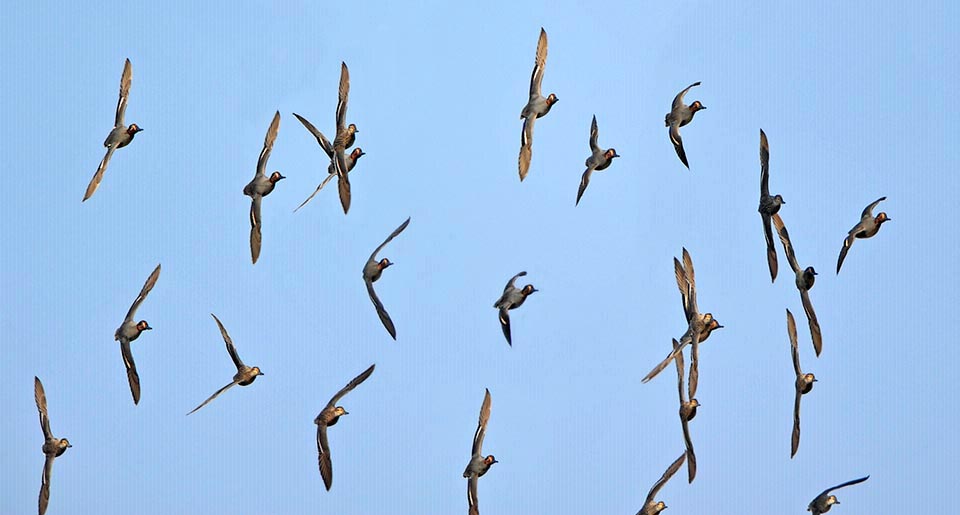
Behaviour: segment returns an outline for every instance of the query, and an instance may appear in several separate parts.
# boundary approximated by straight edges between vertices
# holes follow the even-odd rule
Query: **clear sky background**
[[[650,487],[683,448],[673,367],[646,385],[639,381],[686,329],[671,263],[685,245],[696,264],[699,305],[725,325],[701,348],[700,413],[691,425],[700,471],[690,486],[683,470],[660,492],[672,514],[800,513],[823,488],[870,473],[869,482],[839,491],[838,514],[886,513],[906,503],[914,513],[950,513],[958,448],[954,438],[956,246],[951,225],[960,162],[955,88],[960,10],[954,3],[807,2],[791,5],[632,1],[604,3],[431,2],[258,4],[227,2],[126,2],[92,6],[27,2],[7,4],[0,39],[0,135],[7,158],[0,266],[0,301],[1,513],[34,513],[44,460],[31,379],[37,374],[46,388],[53,431],[75,446],[55,462],[49,513],[240,513],[421,514],[466,512],[465,467],[485,386],[493,406],[484,450],[501,460],[480,482],[481,513],[636,513]],[[758,207],[760,127],[771,141],[771,190],[787,199],[782,212],[801,263],[821,271],[811,295],[823,331],[824,353],[815,359],[798,294],[778,241],[780,278],[770,284]],[[291,112],[305,116],[332,139],[340,60],[351,67],[349,117],[367,154],[352,175],[353,207],[344,218],[333,184],[297,214],[292,212],[326,174],[326,156]],[[516,176],[521,123],[540,26],[550,35],[544,89],[562,99],[536,126],[531,173],[522,185]],[[256,266],[250,264],[248,198],[243,195],[275,109],[283,116],[269,168],[288,176],[263,203],[263,252]],[[157,262],[164,266],[158,283],[137,314],[155,328],[132,344],[144,392],[139,407],[132,402],[114,331]],[[127,120],[146,129],[114,156],[96,196],[80,204],[112,124],[123,60],[134,64]],[[325,492],[318,470],[313,419],[335,392],[373,362],[376,372],[341,402],[351,414],[330,430],[334,488]],[[360,272],[370,252],[409,215],[412,223],[381,255],[395,262],[375,287],[397,326],[398,342],[390,340],[367,297]],[[798,317],[802,366],[821,380],[803,400],[800,453],[789,459],[794,379],[783,309]],[[682,131],[691,171],[680,165],[662,122],[675,94],[695,80],[703,83],[686,97],[709,107]],[[235,387],[192,416],[184,416],[235,373],[210,312],[221,318],[244,360],[267,373],[249,387]],[[842,241],[865,205],[883,195],[890,221],[876,238],[855,243],[838,278],[833,272]],[[512,314],[514,347],[505,344],[493,305],[508,278],[523,269],[539,291]],[[578,208],[573,207],[595,113],[602,147],[614,146],[623,157],[593,179]]]

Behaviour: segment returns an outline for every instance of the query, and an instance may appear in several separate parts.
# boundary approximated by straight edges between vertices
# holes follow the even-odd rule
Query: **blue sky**
[[[952,94],[958,53],[956,4],[879,5],[869,2],[726,5],[705,2],[487,3],[464,6],[441,2],[348,5],[122,2],[100,7],[27,2],[8,5],[0,41],[0,133],[8,158],[0,282],[0,325],[6,345],[0,368],[0,454],[6,473],[0,489],[0,513],[34,512],[43,461],[31,376],[45,382],[53,431],[75,445],[54,466],[49,513],[448,513],[466,511],[464,468],[485,387],[491,390],[493,407],[484,449],[501,461],[480,482],[481,513],[635,513],[657,477],[683,449],[672,368],[645,386],[639,381],[686,328],[670,262],[686,245],[696,265],[699,305],[725,325],[702,347],[698,417],[690,424],[700,468],[692,486],[681,471],[660,493],[672,513],[799,513],[827,486],[871,473],[869,482],[840,491],[838,514],[881,513],[909,498],[915,513],[945,513],[958,447],[949,434],[957,419],[948,408],[957,354],[951,335],[936,328],[955,319],[957,249],[947,224],[957,195],[957,119]],[[815,359],[796,290],[780,247],[780,279],[769,283],[758,205],[758,129],[771,141],[771,190],[787,199],[782,212],[800,260],[822,272],[811,294],[823,330],[824,354]],[[324,154],[291,112],[299,112],[332,138],[340,60],[351,67],[350,121],[359,126],[358,143],[367,154],[352,174],[353,206],[345,218],[330,186],[298,213],[292,212],[326,174]],[[562,100],[536,127],[531,173],[522,185],[516,177],[521,121],[540,26],[550,35],[544,89]],[[265,132],[275,109],[283,116],[269,168],[288,176],[263,203],[263,250],[257,265],[249,262],[246,184],[253,175]],[[126,117],[146,130],[115,154],[96,196],[80,203],[112,123],[123,59],[133,62],[133,85]],[[156,263],[164,265],[159,281],[137,315],[155,328],[132,344],[144,391],[139,407],[132,404],[114,331]],[[351,414],[330,430],[335,483],[327,493],[318,474],[313,419],[335,392],[373,362],[375,374],[341,402]],[[789,459],[794,382],[783,309],[798,316],[802,365],[820,380],[803,402],[800,453]],[[370,252],[409,215],[411,225],[380,254],[395,262],[375,287],[397,326],[398,342],[390,340],[367,297],[360,272]],[[686,97],[709,107],[682,131],[691,171],[679,164],[662,121],[675,93],[696,80],[703,83]],[[235,373],[210,312],[222,319],[244,360],[267,374],[249,387],[236,387],[190,417],[183,416]],[[876,238],[855,243],[839,277],[832,272],[843,239],[865,205],[883,195],[891,221]],[[492,307],[508,278],[522,269],[540,291],[512,314],[514,347],[506,346]],[[595,113],[602,145],[623,156],[593,179],[578,208],[573,206]]]

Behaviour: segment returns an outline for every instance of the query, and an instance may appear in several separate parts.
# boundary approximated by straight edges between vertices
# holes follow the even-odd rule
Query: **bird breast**
[[[879,230],[880,225],[876,223],[871,219],[866,227],[861,231],[855,234],[856,238],[864,239],[869,238],[876,235]]]
[[[781,203],[777,201],[775,197],[771,196],[766,196],[761,198],[758,210],[759,212],[764,214],[771,215],[778,213],[780,209]]]
[[[256,380],[257,375],[252,373],[252,369],[248,367],[244,370],[239,372],[234,376],[234,380],[238,384],[242,386],[246,386],[251,384]]]
[[[131,143],[136,133],[130,133],[124,130],[120,133],[117,148],[122,148],[126,146]]]
[[[115,334],[115,340],[121,340],[126,339],[129,343],[135,340],[141,335],[141,331],[137,329],[137,324],[132,321],[127,321],[122,324]]]
[[[374,282],[378,280],[382,274],[382,271],[379,266],[378,262],[373,260],[369,260],[364,266],[363,275],[363,279],[371,281],[369,282]]]
[[[692,120],[696,112],[689,108],[689,106],[685,106],[681,108],[678,118],[679,118],[679,126],[682,127],[690,123]]]
[[[591,164],[595,164],[594,171],[600,171],[604,170],[610,166],[612,159],[607,159],[604,150],[593,155],[587,159],[586,165],[588,168]]]
[[[339,418],[334,412],[335,408],[331,407],[326,407],[316,416],[314,423],[319,425],[320,424],[327,426],[335,425]]]

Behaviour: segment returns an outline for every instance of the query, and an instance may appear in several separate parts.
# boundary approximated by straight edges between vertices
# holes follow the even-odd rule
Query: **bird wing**
[[[684,436],[685,446],[686,448],[685,453],[687,461],[688,475],[688,483],[692,483],[696,475],[696,458],[690,434],[687,420],[682,420],[682,428]]]
[[[530,87],[530,98],[532,99],[541,95],[541,86],[543,78],[547,56],[548,48],[547,34],[542,27],[539,36],[536,55],[535,66],[532,73]]]
[[[332,178],[336,176],[335,174],[328,174],[326,178],[322,181],[311,195],[297,207],[294,211],[295,212],[306,205]]]
[[[862,223],[858,223],[853,229],[851,229],[848,235],[844,240],[838,259],[837,266],[837,274],[839,273],[840,269],[849,249],[852,245],[856,239],[854,235],[862,229]]]
[[[596,166],[588,166],[582,176],[578,191],[577,197],[575,205],[579,205],[578,204],[589,183],[592,173]]]
[[[678,288],[680,292],[685,317],[688,322],[691,320],[692,313],[690,307],[689,300],[690,286],[686,277],[686,272],[678,259],[674,258],[675,275]]]
[[[802,375],[799,359],[798,344],[797,331],[794,317],[788,308],[786,314],[788,335],[790,340],[792,357],[795,372],[798,377]]]
[[[472,451],[472,456],[479,456],[481,452],[487,424],[490,416],[491,408],[491,396],[489,390],[486,389],[484,399],[480,411],[477,429],[473,440]]]
[[[688,482],[692,482],[696,474],[696,459],[692,442],[689,431],[688,420],[682,417],[681,418],[682,429],[686,448],[686,455],[688,467]],[[683,385],[684,368],[682,352],[679,352],[680,345],[675,338],[672,341],[674,350],[677,351],[676,356],[676,360],[678,375],[678,388],[681,404],[686,402]],[[690,393],[692,398],[693,392]]]
[[[35,400],[39,415],[41,427],[45,437],[45,440],[49,440],[53,438],[48,417],[47,405],[44,388],[39,379],[35,375]]]
[[[681,421],[685,444],[688,470],[688,482],[692,483],[696,473],[696,459],[688,425],[688,420],[681,416]],[[682,352],[678,352],[676,358],[678,373],[678,387],[680,394],[680,402],[685,403],[683,384],[683,361]],[[673,345],[674,349],[678,349],[680,345],[674,338]]]
[[[345,214],[348,212],[351,202],[351,188],[348,175],[349,169],[346,162],[343,149],[338,148],[335,152],[334,162],[335,166],[336,174],[338,178],[338,190],[341,204]]]
[[[132,75],[132,66],[130,60],[126,59],[120,85],[119,97],[115,117],[115,127],[124,125],[124,117],[130,90]]]
[[[365,282],[369,297],[372,302],[383,325],[394,340],[396,340],[396,332],[394,324],[392,320],[379,299],[370,280],[365,280]]]
[[[692,335],[691,362],[689,372],[689,395],[692,400],[695,397],[698,385],[698,366],[699,356],[698,358],[699,345],[701,334],[699,331],[694,331]]]
[[[346,119],[347,105],[350,87],[350,82],[349,71],[345,62],[341,62],[341,72],[338,95],[338,101],[336,111],[336,121],[337,135],[346,128]]]
[[[140,383],[139,378],[133,358],[129,341],[124,338],[121,342],[121,353],[127,371],[128,381],[135,404],[138,404],[140,397]]]
[[[761,197],[765,197],[769,196],[769,150],[767,138],[762,128],[760,131],[760,153],[761,175]]]
[[[676,363],[678,378],[678,387],[679,399],[681,403],[687,402],[684,386],[684,361],[682,352],[677,352],[674,360]],[[676,351],[680,345],[675,338],[672,341],[674,350]]]
[[[790,239],[788,232],[779,214],[773,214],[771,217],[773,222],[776,227],[786,255],[789,263],[794,272],[797,273],[800,271],[800,267],[797,261]]]
[[[696,291],[695,272],[689,252],[683,247],[683,261],[686,278],[689,285],[688,300],[690,307],[691,313],[699,313],[697,304]]]
[[[506,307],[501,307],[499,310],[499,319],[502,329],[502,331],[509,345],[512,347],[512,342],[510,324],[510,320],[508,310]]]
[[[240,358],[230,337],[220,320],[212,312],[211,315],[216,322],[226,345],[227,350],[231,357],[238,371],[242,370],[245,366]]]
[[[515,281],[519,278],[527,275],[527,271],[521,271],[510,279],[504,288],[504,293],[510,289],[515,287]]]
[[[373,252],[370,256],[369,260],[374,260],[379,252],[381,250],[393,239],[398,235],[404,231],[408,225],[410,221],[410,216],[405,221],[392,232]]]
[[[329,491],[332,485],[332,465],[326,431],[328,427],[324,424],[320,423],[317,430],[317,442],[319,469],[326,489]]]
[[[315,138],[330,160],[334,157],[333,152],[333,146],[329,140],[309,121],[296,113],[292,113]]]
[[[684,105],[683,101],[685,94],[693,87],[698,86],[701,84],[699,81],[692,84],[677,94],[674,99],[672,105],[672,110],[676,110],[679,107]]]
[[[471,475],[468,480],[467,492],[468,502],[468,515],[479,515],[477,492],[478,482],[478,477],[475,475]]]
[[[670,362],[675,359],[677,354],[681,352],[684,347],[691,341],[686,333],[681,339],[679,348],[674,348],[667,357],[657,365],[642,379],[642,383],[647,383],[669,365]]]
[[[818,358],[822,350],[822,339],[820,327],[814,310],[809,297],[809,292],[806,290],[801,290],[800,293],[802,302],[808,321],[814,348]]]
[[[535,113],[524,118],[522,131],[521,146],[518,160],[519,174],[522,182],[527,176],[532,158],[532,145],[533,133],[536,117]]]
[[[265,137],[263,148],[258,159],[258,162],[255,176],[261,176],[265,175],[266,166],[269,158],[278,132],[280,120],[280,115],[279,111],[276,111]]]
[[[43,515],[47,508],[49,500],[49,493],[53,462],[55,457],[51,455],[47,455],[45,460],[42,478],[42,482],[38,500],[39,515]]]
[[[765,214],[761,213],[763,227],[767,248],[767,259],[772,281],[775,281],[778,271],[778,266],[776,249],[772,234],[771,221],[770,216]]]
[[[367,379],[373,372],[375,368],[375,363],[368,368],[353,379],[343,388],[334,395],[327,404],[327,408],[332,408],[336,406],[336,404],[341,398]]]
[[[161,266],[159,263],[146,281],[139,294],[129,309],[124,321],[131,321],[140,305],[145,299],[152,289],[157,281],[161,270]]]
[[[669,135],[670,139],[681,162],[689,169],[689,165],[684,150],[681,136],[679,130],[679,122],[670,123]]]
[[[234,381],[226,385],[218,390],[208,398],[201,404],[188,413],[186,414],[189,415],[195,412],[203,407],[209,403],[218,396],[225,391],[229,389],[238,383],[235,379]]]
[[[590,145],[591,151],[595,154],[602,151],[601,150],[598,145],[598,128],[596,119],[595,114],[592,120],[590,134]]]
[[[800,405],[802,393],[798,387],[795,393],[794,412],[794,419],[791,440],[791,457],[792,459],[798,450],[800,435]]]
[[[873,218],[873,210],[876,206],[878,204],[886,199],[885,195],[884,197],[881,197],[870,204],[862,211],[861,218],[862,220],[871,219]]]
[[[653,501],[659,491],[666,482],[673,476],[683,463],[686,457],[686,453],[679,456],[667,469],[655,484],[651,488],[646,499],[646,503]]]
[[[828,495],[831,491],[866,481],[870,477],[869,475],[864,477],[848,481],[824,490],[820,495]]]
[[[253,195],[251,204],[250,217],[251,228],[250,235],[250,245],[253,265],[257,262],[260,254],[262,241],[261,222],[261,207],[262,197],[259,195]]]
[[[89,199],[95,192],[98,188],[112,155],[117,147],[115,143],[108,146],[107,150],[99,165],[97,170],[89,183],[84,196],[83,201]]]

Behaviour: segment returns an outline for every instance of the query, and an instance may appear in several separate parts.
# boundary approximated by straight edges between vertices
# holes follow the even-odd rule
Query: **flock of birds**
[[[696,458],[689,428],[699,405],[697,399],[699,347],[714,330],[724,327],[709,312],[701,314],[697,305],[695,272],[691,256],[684,247],[681,259],[674,258],[674,270],[688,329],[678,340],[673,339],[671,352],[642,379],[645,384],[674,362],[677,370],[681,423],[685,449],[651,488],[638,515],[652,515],[666,509],[665,503],[654,500],[664,485],[686,461],[689,483],[696,477]],[[801,269],[779,211],[785,202],[781,195],[769,195],[769,148],[766,134],[760,130],[761,177],[759,210],[766,240],[768,264],[772,282],[776,280],[779,266],[770,223],[775,227],[796,281],[817,357],[822,351],[822,335],[809,295],[817,273],[811,265]],[[332,178],[337,177],[340,203],[346,215],[351,201],[349,175],[364,153],[358,146],[347,152],[356,143],[357,126],[345,123],[350,82],[347,65],[342,62],[336,117],[336,133],[332,143],[305,117],[293,114],[315,138],[329,160],[328,175],[295,211],[305,206]],[[541,91],[547,55],[547,34],[541,27],[528,99],[520,114],[523,121],[518,167],[521,182],[527,176],[532,158],[533,129],[536,120],[547,115],[559,99],[553,92],[544,98]],[[261,250],[261,207],[263,198],[269,195],[284,177],[277,170],[268,176],[265,170],[279,129],[280,113],[276,112],[268,129],[253,179],[242,190],[250,199],[250,246],[252,262],[256,264]],[[141,387],[130,344],[151,328],[146,320],[135,321],[136,312],[159,279],[161,268],[158,264],[146,281],[114,336],[120,347],[134,403],[139,403]],[[114,126],[104,142],[106,152],[86,190],[83,201],[90,199],[99,187],[113,152],[130,144],[142,129],[136,124],[125,125],[124,119],[132,78],[132,65],[126,60],[122,76]],[[376,365],[371,365],[337,392],[315,418],[319,468],[326,490],[332,487],[332,465],[327,430],[349,412],[336,403],[372,375]],[[482,447],[491,410],[491,394],[486,390],[473,440],[471,457],[462,475],[467,479],[468,514],[479,514],[477,489],[479,480],[497,461],[493,455],[483,455]],[[35,399],[44,436],[43,452],[46,456],[39,498],[39,514],[44,515],[49,501],[51,472],[54,459],[72,446],[66,438],[54,438],[48,419],[46,396],[41,381],[35,377]],[[379,252],[409,226],[409,217],[373,251],[363,268],[363,278],[371,300],[382,323],[392,338],[397,339],[395,326],[372,286],[392,263],[387,258],[377,259]],[[810,392],[816,379],[814,374],[801,371],[796,325],[792,312],[785,310],[795,374],[794,424],[791,440],[791,458],[799,448],[801,396]],[[679,130],[690,123],[698,111],[706,109],[699,100],[685,105],[683,96],[701,82],[695,82],[677,94],[665,119],[669,137],[682,164],[690,169]],[[523,270],[509,280],[495,306],[506,342],[512,346],[509,311],[520,307],[536,289],[530,283],[519,289],[514,283],[527,274]],[[884,212],[874,216],[873,209],[887,197],[881,197],[862,210],[861,218],[844,239],[837,263],[837,275],[854,240],[874,237],[889,218]],[[248,386],[263,374],[258,367],[244,365],[223,323],[212,313],[237,371],[232,380],[187,414],[192,414],[235,385]],[[591,154],[586,161],[575,204],[579,204],[594,171],[606,170],[619,155],[614,148],[602,149],[598,144],[598,126],[594,115],[589,140]],[[828,488],[811,500],[807,509],[816,515],[828,512],[838,501],[831,491],[865,481],[869,475]],[[690,346],[690,365],[685,377],[683,349]]]

